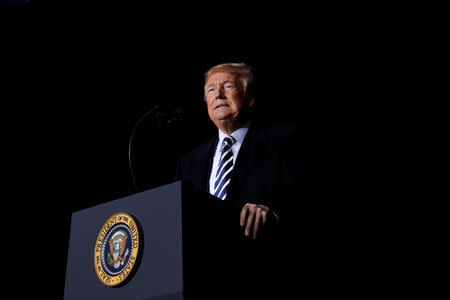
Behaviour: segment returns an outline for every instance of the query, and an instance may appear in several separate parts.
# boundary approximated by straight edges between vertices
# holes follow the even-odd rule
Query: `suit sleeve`
[[[307,156],[299,128],[295,126],[284,126],[272,129],[266,134],[267,138],[267,148],[262,156],[264,160],[260,162],[257,168],[247,180],[247,184],[254,189],[254,192],[248,194],[250,203],[261,204],[269,207],[274,214],[275,218],[281,221],[285,218],[285,213],[295,209],[299,201],[304,201],[302,194],[305,185],[303,177],[307,176]]]

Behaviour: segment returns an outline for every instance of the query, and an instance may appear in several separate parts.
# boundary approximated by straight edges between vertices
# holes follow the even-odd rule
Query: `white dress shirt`
[[[218,167],[222,149],[223,149],[224,145],[223,141],[225,137],[230,136],[222,132],[219,128],[219,140],[215,151],[212,168],[210,176],[209,185],[209,190],[210,194],[214,195],[214,186],[216,178],[216,174]],[[234,167],[240,148],[249,128],[250,124],[249,121],[247,124],[230,134],[236,141],[231,148],[233,155],[233,167]]]

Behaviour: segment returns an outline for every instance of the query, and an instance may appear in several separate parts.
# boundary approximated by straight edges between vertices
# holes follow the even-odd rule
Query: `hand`
[[[260,205],[248,203],[244,205],[241,211],[240,218],[240,223],[241,227],[245,226],[245,235],[249,237],[252,227],[253,229],[253,239],[257,238],[259,230],[267,221],[270,212],[269,208],[263,205]]]

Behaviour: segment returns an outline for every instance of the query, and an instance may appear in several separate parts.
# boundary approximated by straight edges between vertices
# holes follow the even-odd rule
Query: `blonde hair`
[[[250,98],[254,97],[254,83],[255,81],[252,68],[248,65],[244,63],[224,63],[211,67],[205,74],[205,84],[213,73],[224,72],[237,75],[242,84],[243,90],[245,97]]]

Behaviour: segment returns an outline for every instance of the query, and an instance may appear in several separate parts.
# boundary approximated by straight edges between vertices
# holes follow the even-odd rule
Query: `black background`
[[[87,4],[82,2],[36,1],[8,8],[2,3],[2,21],[5,29],[3,60],[5,67],[2,96],[4,161],[7,172],[9,193],[6,202],[13,204],[11,211],[21,231],[20,236],[39,249],[26,248],[17,260],[34,258],[42,263],[48,274],[34,282],[50,296],[62,297],[63,293],[70,218],[72,212],[135,193],[128,163],[128,143],[135,124],[156,103],[170,109],[180,106],[184,113],[184,125],[166,135],[161,131],[139,132],[136,144],[147,147],[158,159],[146,170],[140,170],[141,189],[171,182],[175,161],[179,156],[207,139],[215,129],[208,119],[203,98],[203,75],[209,67],[222,62],[245,62],[254,67],[257,80],[258,111],[260,118],[270,122],[294,122],[302,125],[313,156],[318,201],[330,202],[329,210],[336,209],[334,218],[329,221],[330,231],[340,234],[333,257],[339,262],[343,256],[348,264],[336,263],[342,272],[361,272],[366,266],[374,274],[374,267],[387,245],[376,242],[380,238],[369,221],[385,202],[375,201],[380,190],[370,186],[380,167],[384,145],[374,142],[379,138],[375,132],[381,127],[377,112],[388,107],[391,94],[386,93],[397,71],[395,60],[397,56],[393,35],[380,37],[376,25],[365,23],[365,13],[350,19],[329,7],[313,10],[305,7],[291,8],[253,7],[232,14],[214,7],[203,7],[202,13],[190,13],[188,5],[162,9],[150,4],[138,6],[105,3]],[[364,263],[347,262],[350,254],[358,258],[365,257]],[[35,235],[30,232],[38,229],[43,234]],[[173,139],[182,135],[182,142]],[[355,253],[355,244],[361,252]],[[378,153],[368,159],[368,154]],[[26,272],[19,269],[22,277]]]

